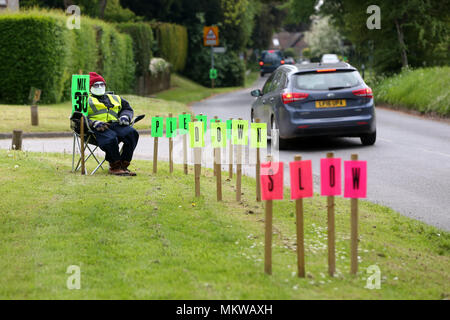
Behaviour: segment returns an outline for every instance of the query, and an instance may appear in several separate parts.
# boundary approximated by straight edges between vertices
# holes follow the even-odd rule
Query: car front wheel
[[[366,146],[373,145],[375,144],[376,140],[376,131],[374,132],[369,134],[365,134],[360,137],[362,144]]]

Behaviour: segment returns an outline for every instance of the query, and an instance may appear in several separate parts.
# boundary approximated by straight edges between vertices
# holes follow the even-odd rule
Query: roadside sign
[[[367,161],[344,161],[345,185],[344,198],[366,198],[367,190]]]
[[[214,47],[213,50],[214,53],[219,53],[219,54],[223,53],[227,53],[225,52],[227,51],[225,47]]]
[[[265,163],[261,163],[261,176],[260,178],[261,182],[262,200],[283,200],[283,162],[267,162]]]
[[[179,134],[182,135],[188,133],[188,125],[191,120],[191,115],[189,114],[182,114],[180,115],[179,116]]]
[[[312,169],[312,165],[311,160],[305,160],[303,161],[296,161],[290,163],[291,192],[291,199],[293,200],[302,198],[313,197],[313,186]]]
[[[210,70],[210,79],[217,79],[217,74],[218,76],[217,69],[213,69],[215,68],[211,69]]]
[[[204,35],[204,46],[218,46],[219,44],[219,30],[217,26],[205,26],[203,31]]]
[[[251,123],[251,131],[250,144],[251,148],[267,148],[267,124],[265,123]]]
[[[151,134],[152,137],[163,137],[163,125],[164,121],[163,117],[161,117],[155,116],[157,117],[152,117]]]
[[[205,140],[203,126],[201,121],[197,121],[195,122],[191,122],[190,121],[189,126],[190,144],[191,148],[201,148],[205,147]]]
[[[168,138],[172,138],[176,136],[177,122],[177,118],[175,117],[169,117],[167,118],[166,119],[166,135]]]
[[[88,113],[89,88],[89,83],[90,75],[73,75],[72,78],[72,113],[76,112],[80,112],[87,117]]]
[[[325,158],[321,160],[321,196],[335,196],[341,194],[341,158]]]
[[[224,122],[213,122],[215,123],[211,123],[211,144],[213,148],[225,148],[226,146],[226,123]]]

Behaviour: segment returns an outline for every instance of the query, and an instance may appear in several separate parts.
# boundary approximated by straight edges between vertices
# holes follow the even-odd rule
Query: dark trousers
[[[109,129],[102,132],[95,131],[95,136],[100,149],[104,151],[106,155],[106,160],[111,163],[115,162],[119,160],[131,162],[133,153],[137,145],[139,138],[139,134],[133,127],[127,126],[121,126],[117,123],[111,123]],[[120,155],[118,144],[123,141],[123,151]]]

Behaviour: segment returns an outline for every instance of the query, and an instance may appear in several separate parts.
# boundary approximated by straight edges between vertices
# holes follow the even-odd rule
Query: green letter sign
[[[88,113],[89,88],[89,83],[90,79],[89,75],[73,75],[72,78],[72,113],[76,112],[80,112],[87,117]]]

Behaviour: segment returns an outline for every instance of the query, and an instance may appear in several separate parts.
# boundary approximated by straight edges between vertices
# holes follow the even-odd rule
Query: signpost
[[[250,144],[251,148],[256,148],[256,198],[257,202],[261,202],[261,197],[260,174],[260,148],[267,148],[267,123],[260,123],[260,119],[256,117],[255,123],[251,123],[251,133]]]
[[[290,163],[291,195],[291,199],[296,201],[296,215],[297,237],[297,250],[298,272],[298,277],[305,278],[305,261],[304,238],[304,221],[303,202],[303,198],[309,197],[313,197],[313,188],[312,167],[311,160],[301,161],[301,156],[296,155],[293,162]]]
[[[82,175],[86,174],[85,163],[84,148],[84,129],[85,119],[88,115],[89,86],[89,75],[73,75],[72,78],[71,97],[72,95],[72,113],[77,112],[81,112],[82,114],[80,121],[80,139],[81,167],[81,173]]]
[[[220,122],[217,118],[216,122],[211,124],[211,143],[214,150],[214,169],[216,175],[217,197],[217,201],[222,201],[222,197],[221,164],[221,149],[226,147],[226,123]]]
[[[229,140],[229,179],[231,180],[233,176],[233,148],[231,136],[232,136],[232,123],[233,119],[231,117],[230,119],[226,121],[227,135],[227,140]]]
[[[283,163],[279,162],[272,162],[272,157],[268,155],[268,162],[261,164],[261,182],[262,198],[265,202],[265,273],[271,275],[272,273],[272,230],[273,200],[283,200]]]
[[[365,198],[367,191],[367,161],[358,161],[358,154],[351,154],[351,161],[344,161],[345,185],[344,198],[351,198],[351,269],[350,273],[354,275],[357,273],[358,267],[358,198]]]
[[[186,113],[187,112],[183,112],[183,114],[179,116],[179,134],[184,136],[183,137],[183,162],[184,172],[187,176],[188,172],[187,151],[187,135],[189,131],[189,123],[191,120],[191,115]]]
[[[328,255],[329,275],[333,276],[335,272],[335,207],[334,196],[341,194],[341,158],[334,158],[334,153],[327,153],[327,159],[321,159],[321,196],[327,196],[328,220]]]
[[[190,145],[194,150],[194,168],[195,190],[195,196],[200,198],[200,186],[201,164],[201,156],[202,148],[205,147],[205,143],[203,127],[202,122],[199,122],[197,118],[193,118],[193,122],[189,123]]]
[[[41,90],[36,88],[32,87],[30,91],[29,99],[31,103],[31,125],[33,126],[37,126],[39,125],[38,108],[37,103],[40,99],[41,94]]]
[[[152,117],[151,134],[152,137],[154,137],[154,144],[153,165],[153,173],[155,174],[157,173],[157,169],[158,149],[158,139],[159,137],[163,137],[163,118],[158,115],[154,116],[156,117]]]
[[[241,190],[242,168],[242,146],[248,144],[248,121],[241,118],[237,120],[232,120],[232,144],[237,145],[236,150],[236,201],[241,201],[241,197],[242,193]]]
[[[204,46],[210,46],[211,48],[211,66],[210,70],[211,88],[214,88],[215,80],[216,78],[217,80],[217,71],[214,67],[214,47],[219,45],[219,28],[216,26],[205,26],[203,31],[204,39]]]
[[[168,119],[167,117],[166,120],[166,135],[169,139],[169,170],[172,175],[173,172],[173,139],[176,135],[177,123],[177,118],[172,117],[172,113],[169,113]]]

